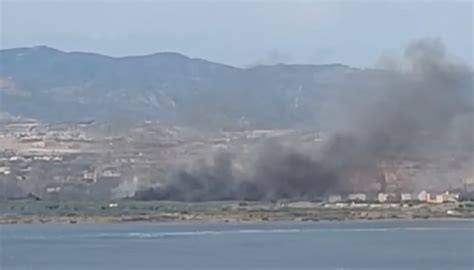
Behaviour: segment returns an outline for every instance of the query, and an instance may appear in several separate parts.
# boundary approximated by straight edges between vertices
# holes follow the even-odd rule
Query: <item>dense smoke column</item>
[[[337,187],[339,179],[336,173],[332,171],[323,163],[316,158],[309,155],[280,145],[275,142],[261,149],[259,158],[255,164],[253,179],[250,180],[257,184],[261,189],[262,198],[258,198],[265,200],[286,199],[304,199],[308,200],[319,199],[330,191]]]
[[[289,150],[277,145],[273,145],[274,149],[262,151],[253,168],[248,168],[254,170],[253,174],[248,177],[235,177],[239,174],[232,165],[235,161],[229,153],[218,154],[211,165],[201,161],[199,166],[186,170],[179,171],[159,187],[142,191],[136,193],[136,198],[147,200],[205,201],[228,200],[266,200],[289,199],[318,199],[337,185],[338,177],[324,168],[324,166],[307,156],[296,152],[286,152]]]
[[[232,166],[232,155],[228,153],[221,153],[216,156],[211,165],[203,159],[195,163],[193,167],[186,170],[180,170],[172,174],[163,185],[156,188],[137,192],[135,196],[139,199],[149,200],[151,199],[158,200],[197,201],[226,200],[235,199],[237,185],[233,175]]]
[[[236,200],[316,199],[331,192],[363,190],[368,183],[359,183],[355,186],[349,180],[353,174],[363,171],[377,171],[381,163],[412,158],[429,160],[457,150],[472,154],[474,149],[473,136],[473,74],[470,67],[451,62],[446,53],[443,44],[438,40],[427,39],[415,42],[407,47],[400,61],[391,61],[388,69],[376,71],[359,71],[349,75],[341,82],[340,91],[343,95],[336,104],[332,104],[325,120],[331,135],[320,150],[311,155],[276,145],[265,147],[257,154],[259,158],[249,167],[243,169],[250,173],[244,174],[235,169],[236,160],[229,154],[218,155],[211,164],[201,161],[192,168],[178,171],[159,187],[137,193],[136,198],[141,199],[174,200],[191,201]]]
[[[384,171],[383,166],[395,167],[403,161],[420,161],[429,166],[448,168],[446,161],[456,156],[471,156],[458,162],[472,162],[474,149],[473,110],[473,73],[471,67],[451,61],[445,51],[443,44],[438,39],[424,39],[410,44],[400,59],[390,59],[389,64],[385,63],[383,70],[371,70],[350,74],[340,86],[341,98],[334,104],[327,105],[326,119],[334,120],[325,122],[327,130],[331,130],[331,138],[327,140],[326,149],[323,158],[337,174],[345,174],[343,184],[348,185],[345,179],[351,179],[350,175],[362,171]],[[418,175],[410,180],[418,187],[432,186],[434,180]],[[457,181],[461,176],[455,178],[447,172],[436,172],[442,181]],[[366,183],[353,186],[352,190],[361,190],[370,183],[370,178]]]

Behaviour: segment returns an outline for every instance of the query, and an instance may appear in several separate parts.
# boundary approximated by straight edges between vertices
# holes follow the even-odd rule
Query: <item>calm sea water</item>
[[[0,269],[33,269],[37,270],[98,269],[102,270],[117,269],[323,269],[474,269],[474,220],[421,220],[417,221],[345,222],[325,222],[302,224],[215,225],[168,225],[137,224],[105,225],[9,225],[0,227]]]

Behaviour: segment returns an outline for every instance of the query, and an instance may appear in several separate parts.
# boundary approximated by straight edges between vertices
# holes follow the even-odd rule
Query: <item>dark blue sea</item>
[[[134,270],[147,269],[444,269],[474,269],[474,220],[416,220],[414,221],[384,221],[292,223],[241,225],[215,224],[190,225],[158,224],[78,225],[4,225],[0,227],[0,270],[19,269],[50,270],[84,269],[89,270],[130,269]]]

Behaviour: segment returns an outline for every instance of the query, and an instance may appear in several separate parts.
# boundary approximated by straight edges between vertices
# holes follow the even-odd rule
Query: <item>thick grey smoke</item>
[[[341,80],[335,103],[327,104],[322,111],[324,118],[322,126],[329,136],[320,148],[312,153],[304,153],[276,144],[259,151],[254,162],[248,166],[240,167],[238,159],[229,154],[220,154],[211,162],[200,161],[191,168],[178,171],[158,187],[136,193],[136,197],[142,199],[182,200],[187,201],[230,200],[314,199],[331,192],[366,190],[373,178],[367,177],[367,173],[377,175],[381,164],[408,159],[429,160],[443,160],[443,156],[463,152],[468,160],[474,149],[473,136],[473,74],[470,67],[452,62],[446,53],[443,45],[439,40],[425,39],[410,44],[400,59],[386,61],[385,69],[357,71],[349,74]],[[357,174],[364,180],[357,181]]]
[[[338,180],[336,175],[327,170],[322,164],[306,155],[291,150],[279,144],[273,143],[264,145],[250,167],[237,166],[239,162],[236,157],[228,153],[221,153],[215,156],[212,162],[200,161],[188,170],[183,170],[176,173],[161,187],[138,192],[136,196],[141,199],[175,200],[190,201],[235,200],[270,200],[286,198],[314,199],[318,198],[337,185]]]

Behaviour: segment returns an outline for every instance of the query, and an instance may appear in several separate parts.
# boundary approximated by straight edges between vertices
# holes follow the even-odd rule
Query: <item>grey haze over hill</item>
[[[354,69],[340,64],[328,65],[289,65],[257,66],[244,69],[187,57],[177,53],[164,52],[150,55],[115,58],[92,53],[76,52],[66,52],[43,46],[0,50],[0,94],[1,110],[11,114],[51,121],[74,121],[90,119],[107,120],[158,120],[162,123],[219,127],[292,127],[318,124],[321,106],[324,102],[337,96],[338,85],[351,77],[358,76],[367,76],[371,72]]]
[[[201,127],[247,128],[295,128],[308,127],[326,130],[348,128],[358,120],[353,118],[370,112],[371,100],[389,96],[384,89],[390,86],[397,92],[415,87],[413,83],[406,85],[399,83],[418,73],[410,71],[407,75],[394,66],[404,63],[387,62],[387,69],[357,69],[339,64],[327,65],[294,65],[282,64],[239,68],[189,57],[177,53],[165,52],[148,55],[115,58],[92,53],[78,52],[66,52],[43,46],[38,47],[0,50],[0,111],[15,115],[55,122],[62,121],[103,120],[121,123],[148,120],[158,121],[163,124],[186,125]],[[418,42],[425,49],[415,50],[417,55],[409,55],[412,50],[405,51],[405,61],[423,62],[429,56],[430,61],[445,61],[443,44],[438,40],[426,40]],[[472,73],[468,67],[463,68],[463,76],[453,79],[459,81],[451,91],[471,98]],[[386,108],[392,108],[388,101]],[[366,119],[374,119],[369,114]]]

